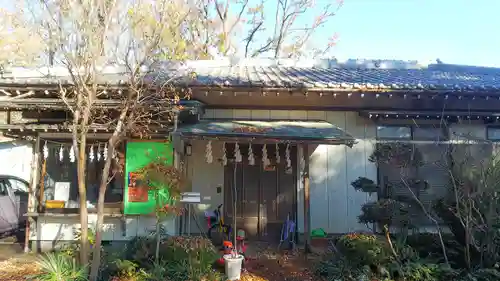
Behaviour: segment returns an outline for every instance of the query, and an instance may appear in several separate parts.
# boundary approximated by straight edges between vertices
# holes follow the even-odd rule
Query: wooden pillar
[[[309,167],[309,155],[308,144],[302,144],[302,148],[304,160],[303,183],[304,187],[304,230],[305,250],[306,254],[310,252],[310,235],[311,231],[310,216],[310,190]]]
[[[32,150],[31,170],[29,187],[28,200],[28,209],[27,207],[28,214],[35,212],[36,208],[36,190],[38,181],[39,171],[39,166],[40,152],[39,148],[40,144],[40,138],[38,134],[33,145]],[[31,229],[35,229],[35,231],[39,231],[36,228],[36,223],[32,215],[27,218],[24,250],[25,253],[29,252],[29,240]],[[34,246],[33,252],[38,251]]]

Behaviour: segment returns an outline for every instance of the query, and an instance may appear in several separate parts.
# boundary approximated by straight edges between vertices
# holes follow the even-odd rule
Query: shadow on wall
[[[358,223],[357,218],[361,211],[361,206],[371,199],[366,194],[355,192],[350,183],[360,177],[370,176],[367,170],[367,163],[368,159],[366,142],[369,140],[358,140],[358,143],[351,148],[341,145],[323,145],[315,146],[310,148],[310,174],[311,228],[322,228],[331,233],[343,233],[366,228]]]
[[[329,180],[338,177],[341,172],[348,170],[352,173],[352,171],[360,171],[360,176],[364,176],[365,174],[366,163],[369,156],[366,152],[365,140],[356,140],[359,142],[351,148],[347,147],[344,145],[317,145],[310,147],[310,174],[312,183],[320,185]]]

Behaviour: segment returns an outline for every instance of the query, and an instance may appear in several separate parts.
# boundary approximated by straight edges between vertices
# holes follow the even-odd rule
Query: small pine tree
[[[372,180],[365,177],[360,177],[352,182],[351,186],[357,191],[371,194],[375,192],[378,196],[377,201],[365,203],[361,209],[361,213],[358,217],[359,222],[365,224],[374,224],[379,231],[385,228],[383,226],[403,228],[410,228],[414,226],[412,219],[415,215],[412,207],[416,204],[413,196],[401,196],[395,197],[391,195],[394,188],[406,188],[417,189],[426,188],[426,183],[418,179],[405,179],[405,183],[400,184],[404,187],[396,187],[387,183],[383,186],[378,185]],[[396,168],[416,168],[422,165],[423,161],[422,156],[418,150],[412,144],[402,143],[385,143],[383,144],[377,144],[375,150],[369,158],[369,161],[379,166],[383,164]]]

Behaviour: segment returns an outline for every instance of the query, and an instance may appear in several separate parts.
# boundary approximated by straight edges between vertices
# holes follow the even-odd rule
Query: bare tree
[[[18,65],[28,65],[38,58],[40,51],[44,46],[41,44],[41,40],[38,36],[37,28],[26,24],[15,11],[11,11],[4,8],[0,8],[0,65],[5,66],[14,63]],[[30,44],[26,44],[26,42],[31,42]]]
[[[263,55],[279,58],[285,57],[290,58],[309,55],[313,56],[327,52],[334,45],[337,38],[337,34],[328,34],[329,40],[325,46],[317,47],[310,44],[313,37],[337,12],[343,4],[342,0],[326,4],[319,4],[312,0],[280,0],[274,1],[260,0],[256,1],[242,0],[233,0],[219,1],[207,0],[206,5],[214,9],[216,16],[210,19],[218,33],[218,50],[222,55],[236,54],[241,44],[244,57],[255,57]],[[248,34],[242,38],[241,34]]]
[[[100,263],[100,251],[104,212],[104,198],[109,180],[114,175],[110,172],[117,144],[127,135],[144,136],[172,121],[172,113],[181,97],[189,92],[171,86],[170,82],[177,77],[189,73],[179,63],[174,66],[184,71],[174,71],[170,68],[162,68],[158,62],[166,60],[180,62],[187,58],[197,58],[201,56],[206,42],[210,42],[209,33],[202,33],[203,27],[200,5],[190,0],[163,1],[77,0],[65,0],[55,1],[44,0],[33,3],[33,17],[28,20],[14,24],[14,31],[22,34],[36,29],[40,45],[44,47],[40,51],[49,50],[55,64],[64,66],[70,78],[71,86],[60,85],[60,97],[64,102],[72,116],[71,127],[73,144],[77,161],[78,189],[80,205],[81,240],[80,263],[87,266],[89,257],[88,232],[88,213],[86,205],[86,158],[87,134],[93,126],[107,126],[112,133],[107,141],[108,149],[102,174],[97,205],[98,217],[96,227],[96,238],[90,276],[92,280],[96,280]],[[119,100],[119,106],[112,108],[104,107],[98,102],[103,99]],[[110,82],[108,77],[119,74],[118,81]],[[19,10],[16,15],[27,18],[25,11]],[[6,42],[5,46],[16,47],[14,43]],[[109,74],[111,68],[115,73]]]

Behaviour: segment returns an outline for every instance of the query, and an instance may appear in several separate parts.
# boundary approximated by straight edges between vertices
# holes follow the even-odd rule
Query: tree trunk
[[[86,136],[84,135],[80,138],[80,142],[78,150],[77,169],[78,183],[78,187],[80,202],[80,218],[81,230],[80,253],[80,262],[82,266],[87,266],[89,257],[88,255],[89,251],[88,234],[88,213],[86,201],[86,179],[85,175],[86,167]]]
[[[159,199],[159,193],[158,195],[159,190],[155,190],[155,196],[156,208],[155,212],[156,218],[156,234],[155,232],[156,240],[155,260],[156,265],[157,264],[159,263],[159,258],[160,238],[160,219],[159,208],[160,204]]]
[[[101,259],[101,253],[102,235],[103,229],[104,211],[105,195],[108,183],[109,175],[113,158],[114,149],[114,144],[110,141],[107,153],[100,184],[98,196],[97,211],[97,217],[95,235],[95,246],[94,244],[92,259],[90,275],[90,281],[97,281],[98,275]]]
[[[90,277],[90,281],[96,281],[100,264],[101,254],[102,234],[102,230],[104,215],[104,208],[105,194],[108,182],[111,165],[115,148],[118,143],[120,138],[120,134],[122,131],[125,118],[128,112],[128,106],[126,106],[121,113],[116,127],[111,138],[109,139],[108,144],[108,152],[107,152],[105,165],[103,169],[103,172],[99,189],[97,210],[96,235],[96,239],[93,252],[93,257],[92,261]]]

